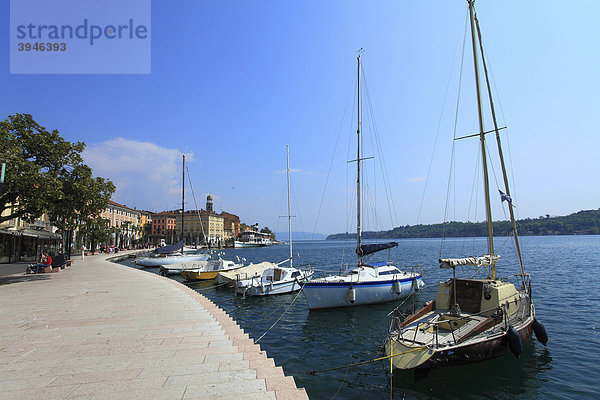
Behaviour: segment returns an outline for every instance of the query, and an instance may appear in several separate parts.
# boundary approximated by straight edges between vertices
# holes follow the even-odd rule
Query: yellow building
[[[217,246],[223,244],[224,236],[224,217],[218,214],[204,210],[194,210],[185,212],[183,223],[183,228],[186,245],[200,244],[205,243],[211,246]],[[175,230],[177,238],[181,236],[181,217],[176,218],[176,226]]]
[[[152,233],[152,215],[154,214],[148,211],[140,210],[139,213],[140,213],[139,226],[140,235],[143,244],[148,244],[150,241],[150,237]]]
[[[224,219],[222,215],[217,214],[213,212],[207,211],[202,210],[201,215],[202,220],[202,224],[206,233],[207,241],[210,245],[219,245],[223,244],[224,236]]]

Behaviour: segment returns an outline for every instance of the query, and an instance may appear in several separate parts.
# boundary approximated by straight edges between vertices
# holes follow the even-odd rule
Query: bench
[[[68,267],[74,262],[71,260],[65,260],[64,254],[56,254],[56,255],[52,257],[52,270],[53,272],[56,268],[57,273],[60,269],[65,269],[63,268]]]

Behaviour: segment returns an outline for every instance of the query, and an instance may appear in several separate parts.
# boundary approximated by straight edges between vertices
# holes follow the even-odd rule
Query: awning
[[[490,265],[493,261],[494,263],[498,261],[500,257],[499,255],[489,256],[491,255],[484,255],[479,257],[453,258],[439,259],[440,268],[453,268],[459,266],[483,266]]]
[[[387,242],[389,243],[368,244],[362,245],[356,250],[356,254],[361,257],[380,251],[394,247],[398,246],[398,242]]]
[[[0,233],[4,234],[8,234],[16,236],[24,236],[42,239],[50,239],[59,240],[63,237],[57,233],[53,233],[45,230],[41,230],[26,228],[22,228],[20,229],[1,229]]]

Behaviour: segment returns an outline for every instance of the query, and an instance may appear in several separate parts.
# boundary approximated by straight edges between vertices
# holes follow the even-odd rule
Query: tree
[[[91,251],[95,251],[98,245],[98,244],[107,243],[110,235],[109,220],[99,217],[94,218],[87,218],[80,227],[80,230],[86,239],[88,247]]]
[[[51,222],[64,233],[69,233],[66,239],[69,253],[71,240],[70,233],[83,222],[97,217],[106,207],[115,187],[111,181],[98,177],[93,177],[91,168],[84,164],[81,153],[86,145],[81,142],[71,143],[63,139],[56,130],[49,132],[35,121],[30,114],[15,114],[0,123],[0,155],[7,161],[7,170],[5,184],[0,195],[0,213],[12,206],[12,214],[0,218],[0,222],[19,217],[32,221],[45,212],[49,214]]]
[[[269,234],[272,239],[276,238],[275,237],[274,233],[267,227],[265,227],[260,230],[261,233]]]
[[[61,189],[53,203],[48,206],[48,210],[51,222],[64,233],[67,233],[66,242],[68,255],[70,256],[70,245],[72,241],[72,232],[82,223],[89,219],[95,219],[107,206],[115,187],[112,182],[100,177],[93,178],[91,168],[84,164],[80,163],[65,169],[60,178]]]
[[[6,170],[5,183],[0,191],[0,223],[18,217],[31,221],[41,216],[44,211],[48,210],[53,203],[59,196],[61,189],[61,178],[69,168],[82,162],[81,153],[85,146],[82,142],[71,143],[63,139],[56,130],[50,132],[33,120],[32,116],[28,114],[15,114],[0,122],[0,157],[2,162],[6,162]],[[7,208],[12,208],[10,215],[1,215]]]

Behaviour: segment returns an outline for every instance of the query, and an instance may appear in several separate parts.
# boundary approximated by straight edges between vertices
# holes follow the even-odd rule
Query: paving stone
[[[105,261],[106,255],[89,257],[59,274],[49,274],[0,286],[0,295],[3,313],[0,325],[0,399],[163,399],[197,398],[226,400],[231,399],[287,399],[306,398],[305,391],[296,389],[293,378],[285,376],[282,371],[226,313],[203,296],[178,282],[149,273]]]

